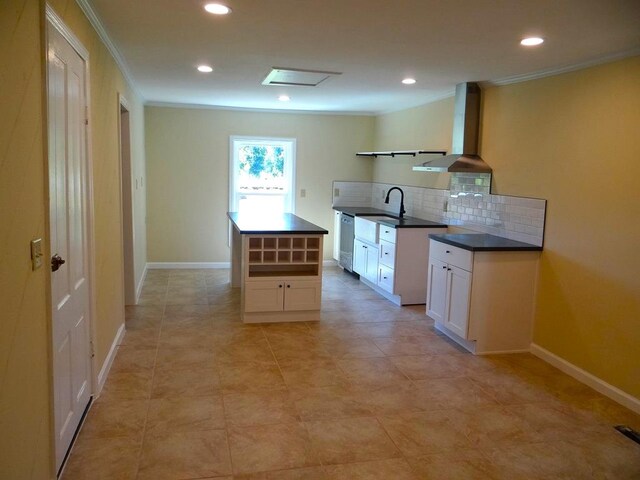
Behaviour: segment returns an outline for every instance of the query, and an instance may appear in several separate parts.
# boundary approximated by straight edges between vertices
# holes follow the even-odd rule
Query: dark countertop
[[[384,215],[389,217],[385,219],[376,219],[377,223],[389,226],[395,228],[446,228],[448,225],[437,222],[411,217],[404,217],[400,219],[388,212],[370,207],[342,207],[334,206],[333,209],[353,216],[359,216],[363,217]],[[390,218],[390,215],[395,218]]]
[[[462,248],[466,250],[474,251],[542,251],[542,247],[493,235],[480,233],[478,234],[429,234],[429,238],[443,243]]]
[[[287,213],[280,215],[267,216],[263,215],[240,214],[237,212],[226,212],[234,227],[242,234],[328,234],[328,231],[297,216]]]

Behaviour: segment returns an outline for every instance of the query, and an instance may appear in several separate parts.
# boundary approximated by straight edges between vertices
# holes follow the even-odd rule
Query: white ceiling
[[[229,16],[214,16],[203,11],[204,0],[79,0],[94,11],[123,59],[140,93],[148,103],[172,103],[258,109],[278,109],[371,114],[417,106],[453,93],[455,84],[466,81],[503,83],[640,53],[640,0],[230,0],[223,2],[234,10]],[[260,83],[273,67],[343,72],[315,87],[267,87]],[[518,45],[521,37],[539,35],[547,40],[542,46],[528,49]],[[194,67],[205,62],[216,69],[210,74],[198,73]],[[416,77],[417,83],[407,87],[399,82],[406,76]],[[277,100],[279,94],[288,94],[292,100],[286,104]]]

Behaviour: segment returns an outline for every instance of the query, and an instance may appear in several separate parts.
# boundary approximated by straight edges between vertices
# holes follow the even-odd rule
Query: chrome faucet
[[[387,192],[387,194],[384,202],[385,204],[389,204],[389,198],[391,191],[395,190],[399,191],[401,195],[400,208],[398,217],[403,218],[404,213],[406,213],[404,206],[404,193],[402,189],[398,187],[391,187]]]

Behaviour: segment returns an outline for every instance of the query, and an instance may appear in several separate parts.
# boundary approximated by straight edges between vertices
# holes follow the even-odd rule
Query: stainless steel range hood
[[[492,173],[492,169],[486,164],[478,154],[479,125],[480,115],[480,88],[478,84],[469,82],[456,85],[452,147],[452,154],[436,158],[413,167],[413,171],[436,172]]]

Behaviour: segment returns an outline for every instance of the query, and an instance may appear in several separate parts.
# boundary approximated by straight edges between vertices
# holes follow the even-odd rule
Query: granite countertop
[[[480,233],[476,234],[429,234],[429,238],[447,244],[467,250],[474,251],[541,251],[542,247],[493,235]]]
[[[327,230],[320,227],[292,214],[287,213],[279,215],[267,215],[241,214],[237,212],[227,212],[228,217],[240,234],[328,234]]]
[[[448,226],[442,223],[406,216],[401,219],[396,216],[385,211],[369,207],[344,207],[334,206],[333,209],[353,216],[367,217],[368,216],[378,216],[382,215],[388,217],[384,219],[377,218],[375,222],[395,228],[445,228]]]

